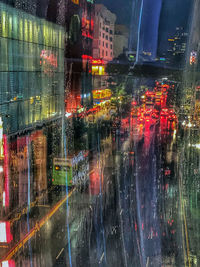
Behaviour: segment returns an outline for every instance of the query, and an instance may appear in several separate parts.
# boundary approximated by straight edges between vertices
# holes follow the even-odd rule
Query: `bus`
[[[89,181],[89,165],[88,154],[90,154],[86,151],[81,151],[77,154],[72,156],[68,156],[68,158],[54,158],[53,161],[53,173],[52,184],[56,186],[65,186],[67,185],[71,187],[71,186],[84,185]]]

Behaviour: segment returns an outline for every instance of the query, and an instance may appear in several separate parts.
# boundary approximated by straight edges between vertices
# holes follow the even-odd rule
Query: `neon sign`
[[[92,59],[91,62],[92,65],[101,65],[105,64],[103,60],[99,59]]]

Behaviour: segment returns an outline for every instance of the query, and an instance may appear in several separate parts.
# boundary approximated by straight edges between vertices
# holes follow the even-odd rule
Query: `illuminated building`
[[[184,66],[186,53],[186,48],[188,36],[188,35],[187,31],[186,33],[183,27],[177,27],[175,32],[174,36],[168,38],[168,44],[169,50],[168,48],[167,55],[168,63],[176,64],[178,67]]]
[[[180,96],[181,102],[181,113],[184,115],[189,115],[193,117],[194,114],[194,119],[200,120],[200,102],[199,91],[200,81],[199,77],[200,67],[200,60],[199,56],[200,50],[200,27],[199,29],[200,19],[199,11],[200,5],[200,1],[198,0],[194,2],[192,15],[191,24],[189,31],[186,55],[186,64],[184,73],[183,78],[183,89]]]
[[[15,0],[2,0],[0,1],[13,7],[26,12],[37,17],[46,19],[46,20],[63,25],[65,14],[65,0]]]
[[[22,11],[20,11],[0,2],[0,18],[2,23],[0,25],[0,40],[1,48],[0,52],[1,56],[0,73],[1,78],[0,93],[1,104],[0,109],[2,116],[6,133],[16,132],[32,125],[60,115],[63,110],[62,102],[64,93],[64,41],[65,37],[64,28],[55,24],[48,22],[44,19],[40,19]]]
[[[6,135],[4,138],[4,147],[5,151],[4,164],[4,173],[5,181],[4,185],[5,197],[5,206],[9,207],[9,209],[30,205],[31,202],[35,201],[35,193],[40,194],[47,189],[47,137],[44,135],[42,130],[40,131],[33,131],[30,135],[24,136],[12,136],[12,139],[8,141]],[[10,191],[12,194],[8,195]]]
[[[100,4],[95,4],[95,12],[94,31],[93,52],[93,58],[98,59],[103,59],[105,62],[112,61],[112,60],[114,56],[114,33],[115,27],[116,15],[110,12],[104,5]]]
[[[92,101],[91,91],[92,85],[92,78],[90,61],[92,57],[93,27],[94,27],[94,6],[93,1],[81,0],[69,0],[67,6],[66,27],[68,39],[67,38],[66,50],[65,54],[67,65],[67,71],[66,76],[67,80],[65,100],[67,113],[76,113],[83,106],[87,107],[91,105]]]

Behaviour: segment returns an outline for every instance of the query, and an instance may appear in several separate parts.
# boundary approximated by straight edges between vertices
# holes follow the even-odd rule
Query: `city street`
[[[5,177],[5,182],[1,186],[4,202],[2,203],[0,253],[2,266],[120,266],[198,266],[199,260],[199,222],[200,216],[198,208],[199,198],[198,178],[199,176],[200,136],[195,129],[187,129],[167,121],[162,112],[160,120],[150,119],[144,114],[145,120],[132,116],[130,112],[124,117],[117,121],[117,128],[98,119],[100,113],[95,114],[97,122],[89,123],[84,134],[79,140],[80,146],[86,145],[81,151],[74,148],[69,154],[60,155],[62,146],[67,146],[71,136],[63,134],[62,122],[53,122],[39,130],[29,132],[25,135],[4,139],[6,152],[2,167]],[[60,170],[65,163],[64,158],[70,158],[73,153],[72,164],[79,164],[78,173],[72,168],[74,185],[57,183],[56,169],[61,174]],[[162,105],[166,106],[168,99],[164,99]],[[66,177],[71,173],[64,171]],[[88,125],[87,118],[83,120]],[[21,165],[17,164],[20,158]]]
[[[48,0],[0,0],[0,267],[200,267],[200,46],[200,0]]]

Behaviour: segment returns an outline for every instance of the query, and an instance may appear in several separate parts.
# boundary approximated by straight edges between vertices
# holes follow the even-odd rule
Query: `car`
[[[137,121],[139,121],[137,122],[143,124],[145,121],[143,117],[138,117]]]
[[[177,116],[174,114],[169,114],[168,119],[170,121],[177,121]]]
[[[155,112],[153,112],[151,116],[152,118],[158,120],[159,118],[159,114],[158,114]]]
[[[163,108],[161,111],[160,116],[162,117],[166,117],[164,118],[168,117],[169,114],[168,109],[169,108]]]

